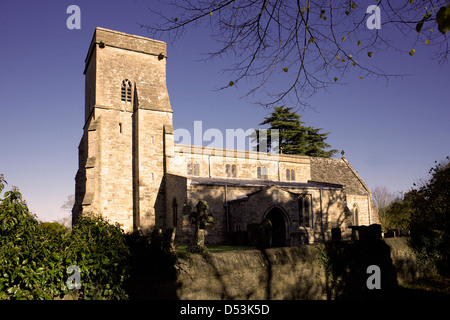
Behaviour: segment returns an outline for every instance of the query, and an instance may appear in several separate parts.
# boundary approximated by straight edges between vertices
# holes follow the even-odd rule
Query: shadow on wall
[[[169,253],[161,251],[161,243],[154,239],[150,249],[143,241],[141,249],[144,253],[145,261],[135,262],[139,269],[135,270],[128,289],[131,299],[232,300],[371,300],[428,298],[426,292],[413,292],[398,285],[405,280],[417,278],[417,266],[414,256],[405,253],[406,243],[403,239],[396,239],[396,243],[379,239],[349,242],[330,242],[317,245],[311,245],[218,253],[180,254]],[[374,265],[379,268],[381,289],[370,289],[367,284],[373,274],[367,268]]]
[[[189,260],[190,266],[186,263],[182,265],[183,269],[178,276],[178,283],[177,298],[182,300],[189,299],[247,300],[305,299],[323,299],[322,280],[318,273],[319,268],[318,261],[314,259],[314,248],[309,246],[302,247],[279,248],[255,250],[197,255],[192,255]]]
[[[129,269],[130,276],[126,284],[126,290],[131,300],[148,300],[177,299],[177,291],[179,286],[177,280],[177,273],[178,257],[168,249],[170,246],[170,236],[173,230],[169,230],[162,234],[157,230],[149,234],[145,234],[141,231],[126,235],[126,241],[127,245],[130,249],[131,260],[129,261],[130,271]]]
[[[271,300],[310,300],[369,299],[389,299],[394,298],[398,289],[396,270],[392,263],[389,246],[381,240],[368,242],[362,241],[352,243],[346,242],[326,243],[319,246],[310,246],[264,249],[232,253],[208,254],[201,256],[197,256],[192,260],[194,268],[183,270],[190,275],[183,275],[178,278],[180,286],[177,291],[179,299],[219,299],[242,300],[252,299]],[[368,278],[372,275],[367,273],[367,268],[372,265],[379,266],[382,286],[380,290],[367,288]]]
[[[369,240],[350,242],[334,242],[318,245],[318,256],[324,267],[324,271],[326,279],[326,284],[327,299],[392,299],[398,290],[397,271],[393,263],[391,256],[391,248],[383,240],[377,239],[369,239]],[[374,288],[374,284],[379,285],[380,289]],[[414,272],[414,270],[402,270],[406,272]],[[374,265],[377,271],[372,270]]]

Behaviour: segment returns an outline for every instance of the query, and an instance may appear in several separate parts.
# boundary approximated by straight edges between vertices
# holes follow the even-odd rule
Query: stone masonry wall
[[[199,171],[197,175],[203,177],[227,177],[226,165],[236,165],[236,176],[233,178],[253,179],[257,179],[257,167],[265,168],[267,175],[266,179],[277,181],[286,181],[286,169],[293,170],[295,175],[295,181],[300,182],[307,182],[310,178],[309,157],[278,154],[263,153],[248,151],[244,151],[195,146],[175,144],[174,153],[174,157],[168,169],[170,173],[182,175],[187,175],[187,164],[190,162],[193,166],[196,162],[199,167]]]
[[[148,231],[164,219],[165,212],[164,171],[164,126],[172,126],[172,113],[166,83],[166,44],[163,42],[101,28],[96,28],[86,60],[85,74],[86,80],[85,118],[86,122],[79,152],[79,169],[76,179],[76,202],[73,213],[75,217],[82,212],[93,212],[121,225],[126,233],[138,227]],[[121,101],[121,88],[123,80],[129,80],[132,85],[132,101]]]
[[[251,250],[239,252],[210,254],[206,256],[194,255],[185,260],[181,260],[180,270],[177,280],[177,298],[183,300],[261,300],[294,299],[326,299],[324,272],[315,256],[314,248],[310,246],[302,247],[268,249],[264,251]]]
[[[325,236],[326,240],[331,240],[331,228],[339,227],[344,236],[349,232],[349,212],[346,206],[346,198],[342,189],[317,190],[312,188],[306,189],[285,189],[274,187],[245,186],[228,186],[193,184],[189,178],[168,174],[166,180],[167,186],[166,190],[167,204],[166,227],[177,226],[177,240],[181,243],[187,243],[192,236],[192,226],[189,219],[189,214],[194,211],[198,200],[205,200],[209,206],[209,211],[215,219],[214,224],[207,227],[205,234],[206,243],[223,243],[230,240],[227,228],[232,232],[248,231],[249,224],[260,224],[271,209],[278,207],[285,213],[286,231],[286,240],[288,245],[297,245],[301,243],[313,243],[319,241]],[[309,194],[311,198],[311,227],[300,226],[299,221],[299,213],[298,200],[299,196]],[[174,202],[177,207],[177,220],[175,225],[173,216]],[[225,205],[226,198],[229,205],[227,225],[227,211]],[[324,228],[324,233],[322,233],[322,224]]]
[[[397,298],[396,293],[398,283],[414,279],[418,276],[416,259],[404,240],[400,238],[370,242],[343,243],[338,246],[348,254],[349,260],[341,261],[332,261],[332,263],[344,263],[347,267],[343,269],[338,285],[325,275],[325,270],[320,258],[320,250],[332,250],[333,245],[329,243],[326,247],[314,245],[286,248],[279,248],[218,253],[210,253],[205,255],[195,254],[179,260],[178,273],[173,288],[175,297],[163,297],[185,300],[317,300],[346,298],[355,299],[364,299]],[[370,275],[366,272],[368,265],[376,265],[380,267],[381,281],[381,290],[369,290],[365,284]]]

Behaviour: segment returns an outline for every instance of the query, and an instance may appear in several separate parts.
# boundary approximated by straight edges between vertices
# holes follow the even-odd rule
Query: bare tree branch
[[[382,34],[377,30],[368,30],[365,22],[369,16],[366,12],[366,8],[358,7],[356,2],[345,0],[299,0],[295,1],[282,0],[175,0],[167,6],[168,12],[157,12],[150,9],[159,19],[158,23],[153,25],[140,24],[155,37],[166,33],[175,42],[191,27],[209,26],[212,36],[219,45],[217,50],[208,53],[205,60],[232,54],[235,62],[223,70],[230,76],[218,90],[237,85],[244,79],[253,81],[254,85],[244,96],[248,98],[262,92],[268,97],[258,102],[269,107],[290,100],[298,107],[308,107],[307,99],[317,93],[327,89],[330,85],[343,84],[346,75],[358,73],[361,78],[373,77],[387,80],[405,75],[386,72],[371,64],[370,57],[382,50],[391,50],[403,54],[413,54],[410,48],[401,48],[389,37],[393,34],[390,29]],[[383,28],[393,27],[402,36],[407,36],[417,40],[414,44],[427,44],[434,49],[434,59],[446,64],[449,54],[449,45],[448,36],[437,31],[436,14],[440,7],[447,6],[446,0],[403,1],[379,0],[377,4],[383,15]],[[273,85],[281,76],[288,80],[287,85],[281,89]]]

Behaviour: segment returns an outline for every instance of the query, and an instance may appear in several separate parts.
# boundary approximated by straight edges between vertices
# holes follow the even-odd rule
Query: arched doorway
[[[274,207],[267,213],[265,218],[271,221],[272,227],[272,247],[281,247],[286,245],[286,224],[285,217],[284,213],[282,209],[278,207]]]

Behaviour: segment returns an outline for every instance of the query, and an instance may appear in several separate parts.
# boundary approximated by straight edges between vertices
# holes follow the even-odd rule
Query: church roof
[[[344,186],[347,194],[366,195],[371,192],[367,186],[355,170],[351,166],[344,156],[342,159],[332,159],[328,158],[310,157],[311,179],[313,181],[331,183],[333,184],[338,183]]]
[[[205,185],[236,186],[257,186],[262,187],[275,186],[283,188],[296,188],[303,189],[307,188],[324,189],[341,189],[344,187],[340,184],[333,184],[329,183],[312,181],[306,182],[284,181],[267,180],[257,179],[248,179],[226,178],[218,178],[198,177],[194,177],[192,176],[188,178],[191,180],[191,184]]]

